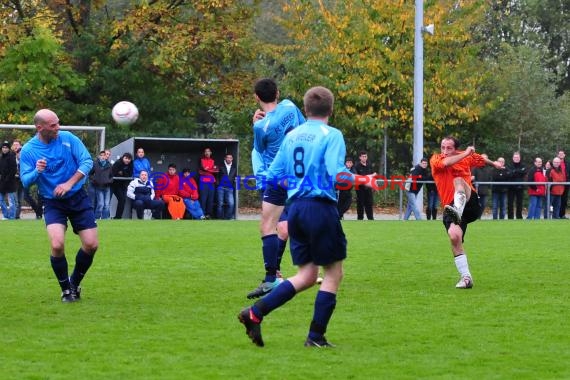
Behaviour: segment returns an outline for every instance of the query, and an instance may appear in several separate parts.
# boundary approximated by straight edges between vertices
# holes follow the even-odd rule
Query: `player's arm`
[[[442,161],[445,167],[451,166],[458,162],[459,162],[467,157],[471,156],[475,151],[475,148],[472,146],[468,146],[466,150],[460,153],[456,154],[452,156],[445,157]]]
[[[287,149],[284,148],[285,142],[288,138],[285,138],[273,161],[267,170],[267,180],[272,181],[277,181],[280,186],[287,187],[287,165],[290,161],[290,157],[288,155]]]
[[[254,149],[261,154],[265,151],[267,147],[265,141],[265,134],[264,129],[258,126],[254,126],[253,130],[254,140]]]
[[[36,181],[41,172],[36,169],[37,163],[31,155],[26,151],[22,151],[20,158],[20,178],[24,187],[28,188]]]

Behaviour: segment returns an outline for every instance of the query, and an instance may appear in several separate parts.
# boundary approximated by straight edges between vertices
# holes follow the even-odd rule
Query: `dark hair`
[[[454,146],[456,150],[457,149],[460,147],[460,141],[456,138],[454,136],[448,135],[441,140],[450,140],[454,142]]]
[[[261,101],[267,103],[273,102],[277,99],[278,91],[277,84],[273,79],[269,78],[264,78],[257,81],[254,86],[254,91]]]
[[[168,166],[168,168],[172,168],[176,169],[176,164],[172,163],[171,162]]]
[[[191,173],[191,170],[188,168],[186,167],[182,169],[182,173],[189,172],[187,173]]]
[[[125,157],[130,159],[131,161],[133,158],[133,157],[131,153],[127,152],[126,152],[122,155],[121,159],[125,158]]]
[[[361,150],[359,153],[359,157],[363,155],[367,155],[367,151]]]

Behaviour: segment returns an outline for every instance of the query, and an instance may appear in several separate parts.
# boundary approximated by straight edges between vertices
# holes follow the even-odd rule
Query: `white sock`
[[[458,191],[454,193],[454,206],[461,216],[465,207],[466,201],[466,196],[465,192],[462,191]]]
[[[463,253],[459,255],[454,257],[456,267],[461,276],[462,277],[466,277],[466,276],[471,278],[471,273],[470,273],[466,255],[467,254]]]

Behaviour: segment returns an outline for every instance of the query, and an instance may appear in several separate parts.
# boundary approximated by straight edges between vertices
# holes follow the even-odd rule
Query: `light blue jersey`
[[[87,149],[78,137],[67,131],[59,131],[57,138],[46,144],[39,139],[37,134],[24,145],[21,151],[20,162],[20,176],[23,184],[26,188],[37,182],[39,192],[42,197],[50,199],[56,198],[54,195],[55,188],[60,184],[64,183],[68,180],[78,171],[84,174],[84,178],[77,182],[67,194],[62,198],[69,198],[82,188],[86,177],[92,168],[93,161]],[[43,157],[47,162],[47,166],[44,172],[40,173],[36,170],[36,162]]]
[[[344,164],[346,149],[342,133],[337,129],[317,120],[309,120],[287,134],[277,155],[268,170],[268,174],[271,179],[283,185],[286,181],[289,201],[300,198],[323,198],[336,201],[337,197],[335,187],[336,174],[348,172]]]
[[[269,167],[273,161],[280,147],[285,135],[299,125],[305,122],[305,119],[298,107],[287,98],[278,103],[276,108],[272,112],[267,112],[264,118],[255,122],[253,126],[254,138],[254,150],[260,155],[261,160],[252,153],[252,166],[256,176],[265,175],[261,171]]]
[[[263,160],[263,156],[255,149],[253,149],[251,153],[252,165],[254,175],[261,177],[266,176],[266,172],[267,168],[264,161]]]

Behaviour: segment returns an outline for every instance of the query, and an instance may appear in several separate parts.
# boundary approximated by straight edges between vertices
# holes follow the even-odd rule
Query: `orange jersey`
[[[463,178],[474,192],[475,190],[471,180],[471,167],[481,167],[486,165],[485,159],[480,155],[475,153],[450,166],[445,166],[443,161],[446,157],[441,153],[439,154],[434,154],[430,160],[430,166],[432,171],[432,175],[437,188],[442,205],[447,205],[453,202],[455,190],[453,180],[457,177]],[[461,151],[457,151],[458,153],[462,153]]]

